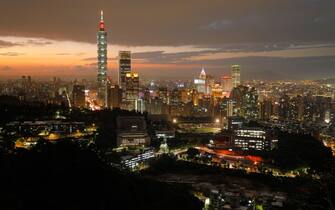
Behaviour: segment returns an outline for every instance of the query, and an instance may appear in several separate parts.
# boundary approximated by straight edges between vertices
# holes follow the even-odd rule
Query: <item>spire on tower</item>
[[[206,75],[204,67],[203,66],[199,77],[201,79],[206,79]]]
[[[103,17],[103,10],[101,10],[100,13],[100,19],[102,22],[104,18]]]
[[[99,25],[100,31],[104,31],[105,29],[104,23],[103,10],[101,10],[100,15],[100,21]]]

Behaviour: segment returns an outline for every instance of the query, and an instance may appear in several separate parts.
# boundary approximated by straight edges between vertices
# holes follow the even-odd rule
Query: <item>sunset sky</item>
[[[147,78],[191,79],[200,72],[203,65],[207,72],[216,76],[228,73],[232,64],[240,64],[242,79],[311,79],[335,76],[335,0],[161,0],[1,0],[0,7],[0,79],[15,78],[21,75],[30,75],[37,78],[50,78],[55,75],[66,79],[79,78],[95,78],[97,72],[96,63],[96,34],[98,27],[100,9],[104,10],[105,21],[108,37],[109,75],[115,78],[118,66],[116,57],[119,50],[131,50],[133,54],[133,70],[139,72],[142,77]]]

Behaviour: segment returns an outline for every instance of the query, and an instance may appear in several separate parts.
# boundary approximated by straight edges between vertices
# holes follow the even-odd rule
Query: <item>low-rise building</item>
[[[150,138],[147,131],[147,127],[146,122],[143,116],[121,116],[117,118],[117,146],[120,147],[125,147],[144,146],[148,146],[150,143]]]
[[[273,136],[272,132],[264,130],[260,128],[239,128],[234,131],[233,140],[233,146],[240,149],[245,150],[270,150],[274,148],[278,140]]]
[[[137,167],[142,163],[143,163],[152,158],[155,157],[154,150],[150,148],[145,148],[140,154],[136,155],[130,155],[122,156],[121,159],[121,166],[125,168],[127,168],[133,170]]]

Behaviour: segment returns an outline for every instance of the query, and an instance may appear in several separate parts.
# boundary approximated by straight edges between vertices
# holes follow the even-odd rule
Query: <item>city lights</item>
[[[147,209],[181,209],[204,210],[231,209],[332,209],[334,201],[335,165],[335,54],[334,1],[234,1],[162,1],[148,0],[144,2],[112,1],[102,5],[95,1],[81,0],[76,3],[65,1],[40,1],[27,0],[21,1],[2,1],[0,9],[0,158],[1,197],[0,209]]]

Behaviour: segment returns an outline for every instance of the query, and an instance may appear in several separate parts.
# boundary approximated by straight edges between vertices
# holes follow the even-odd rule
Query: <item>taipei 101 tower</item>
[[[98,56],[98,73],[97,77],[98,87],[98,97],[99,103],[102,108],[106,108],[107,106],[107,33],[105,30],[105,28],[103,16],[103,11],[101,11],[100,21],[99,26],[99,30],[97,34],[97,38]]]

